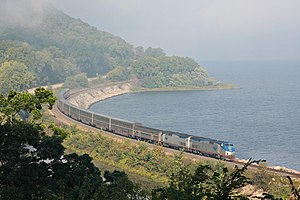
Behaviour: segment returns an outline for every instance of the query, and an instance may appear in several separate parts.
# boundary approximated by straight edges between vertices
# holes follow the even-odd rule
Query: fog
[[[50,2],[56,7],[73,17],[78,18],[100,29],[121,37],[133,45],[146,47],[150,46],[163,48],[168,55],[190,56],[198,60],[300,60],[300,0],[266,0],[262,1],[256,0],[189,0],[185,1],[177,0],[147,0],[90,0],[86,1],[80,0],[0,0],[2,16],[4,12],[17,21],[23,21],[28,18],[21,15],[28,15],[26,11],[38,11]]]
[[[9,24],[13,24],[21,26],[25,26],[38,25],[40,21],[41,23],[43,19],[36,16],[42,16],[42,15],[44,11],[50,4],[50,0],[0,0],[0,25]]]

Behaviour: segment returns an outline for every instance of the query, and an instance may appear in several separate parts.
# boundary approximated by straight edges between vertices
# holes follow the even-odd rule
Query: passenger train
[[[107,131],[126,137],[149,142],[161,145],[175,149],[181,149],[185,151],[197,154],[216,158],[220,159],[233,160],[235,157],[235,149],[234,145],[230,142],[223,141],[202,137],[185,134],[171,131],[167,131],[148,127],[144,126],[140,123],[132,122],[121,119],[114,118],[104,115],[92,112],[78,107],[68,102],[67,99],[70,95],[70,91],[66,89],[61,92],[59,96],[57,106],[60,111],[71,118],[91,126]]]

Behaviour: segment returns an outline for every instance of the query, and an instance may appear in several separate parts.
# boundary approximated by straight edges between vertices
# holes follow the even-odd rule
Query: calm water
[[[203,62],[211,75],[225,82],[232,83],[242,88],[241,89],[212,91],[185,91],[163,92],[151,92],[127,94],[96,103],[92,106],[91,110],[104,114],[132,121],[140,122],[147,126],[169,130],[234,142],[237,150],[237,157],[242,158],[266,159],[269,165],[278,165],[300,170],[300,62],[225,62],[221,63],[215,62]]]

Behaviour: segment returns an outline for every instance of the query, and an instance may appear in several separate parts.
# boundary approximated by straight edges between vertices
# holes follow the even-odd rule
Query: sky
[[[58,8],[73,17],[78,18],[100,29],[121,37],[135,46],[152,47],[162,47],[168,55],[175,55],[192,57],[198,60],[226,61],[237,60],[300,60],[300,0],[184,0],[71,0],[0,0],[0,2],[20,2],[23,4],[30,5],[34,8],[39,7],[44,3],[52,3]]]

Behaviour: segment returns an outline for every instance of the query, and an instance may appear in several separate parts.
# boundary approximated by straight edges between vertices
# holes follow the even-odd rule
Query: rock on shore
[[[130,92],[130,85],[131,84],[127,83],[126,84],[118,85],[111,86],[103,88],[96,88],[90,89],[73,96],[68,99],[69,102],[74,105],[82,108],[87,109],[93,104],[99,101],[104,100],[111,97],[123,94]]]

